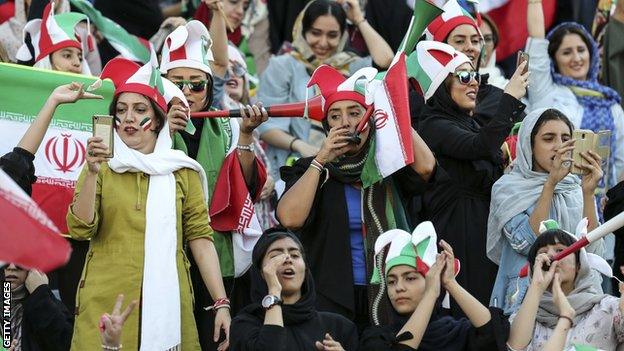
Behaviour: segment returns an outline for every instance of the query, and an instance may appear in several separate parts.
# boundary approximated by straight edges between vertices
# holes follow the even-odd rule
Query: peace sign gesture
[[[138,304],[137,300],[132,301],[123,312],[120,312],[123,304],[124,297],[121,293],[117,298],[113,309],[112,314],[105,313],[101,318],[99,327],[103,345],[111,347],[119,347],[121,343],[121,334],[123,325],[130,314]]]

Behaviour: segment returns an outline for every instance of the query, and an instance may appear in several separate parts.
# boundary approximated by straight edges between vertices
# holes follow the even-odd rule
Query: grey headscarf
[[[514,217],[534,205],[541,194],[544,184],[548,177],[548,173],[541,173],[532,170],[533,158],[531,143],[531,133],[538,119],[547,109],[536,109],[526,116],[519,131],[517,147],[517,154],[512,171],[502,177],[493,185],[487,231],[487,257],[499,265],[504,239],[503,226]],[[583,200],[580,179],[574,175],[569,174],[556,185],[550,211],[550,218],[556,220],[559,224],[561,229],[572,233],[582,218],[583,208]]]
[[[579,262],[580,266],[575,279],[574,285],[574,289],[566,296],[570,304],[576,313],[574,320],[574,326],[581,319],[585,317],[584,314],[589,311],[604,298],[609,295],[604,295],[601,285],[601,280],[598,272],[592,269],[586,251],[583,247],[577,254],[579,255]],[[537,312],[536,321],[549,328],[554,329],[559,319],[560,314],[558,308],[553,300],[553,296],[551,291],[545,291],[540,300],[539,307]]]

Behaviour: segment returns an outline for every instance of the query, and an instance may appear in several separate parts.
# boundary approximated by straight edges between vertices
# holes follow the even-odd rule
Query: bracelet
[[[559,318],[563,318],[568,320],[570,323],[570,327],[573,327],[574,325],[572,318],[568,317],[569,316],[560,315]]]
[[[239,150],[252,152],[253,153],[255,152],[255,148],[253,143],[252,143],[248,145],[243,145],[237,144],[236,148]]]
[[[122,344],[119,344],[119,346],[108,346],[103,344],[101,345],[102,349],[107,350],[114,351],[118,351],[122,349]]]
[[[224,308],[228,308],[226,309],[231,310],[231,308],[230,304],[223,304],[218,306],[217,306],[213,308],[215,312],[220,309]]]
[[[229,310],[230,306],[230,300],[227,298],[220,298],[215,301],[213,305],[208,307],[204,307],[205,310],[217,310],[220,308],[227,307]]]
[[[320,173],[323,173],[323,168],[320,167],[313,163],[312,163],[308,166],[315,169]]]
[[[315,159],[312,159],[311,163],[318,167],[319,168],[324,169],[324,165],[319,162]]]
[[[294,152],[293,147],[294,143],[298,140],[300,140],[299,138],[295,137],[291,140],[291,141],[289,145],[289,150],[292,152]]]

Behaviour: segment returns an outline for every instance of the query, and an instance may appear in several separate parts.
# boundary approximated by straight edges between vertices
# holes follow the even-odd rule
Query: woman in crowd
[[[458,51],[463,53],[469,58],[472,65],[477,70],[486,64],[481,57],[481,53],[484,46],[484,39],[474,18],[460,6],[457,0],[450,0],[445,3],[443,8],[444,13],[433,20],[426,29],[427,39],[441,42],[449,44]],[[489,82],[489,75],[482,75],[479,83],[479,87],[477,95],[477,106],[474,112],[474,119],[482,126],[486,124],[496,116],[498,112],[499,103],[502,98],[504,88],[500,88],[494,85]],[[522,120],[524,114],[523,112],[517,115],[509,116],[516,122]]]
[[[62,303],[54,296],[48,284],[48,279],[45,274],[36,270],[28,270],[13,264],[9,264],[2,267],[0,274],[1,280],[5,283],[9,283],[10,290],[4,289],[6,299],[9,291],[10,303],[3,305],[10,309],[9,313],[4,310],[5,321],[10,322],[9,329],[11,339],[15,341],[15,350],[32,351],[54,351],[67,350],[71,344],[73,317]]]
[[[583,217],[589,218],[589,231],[598,226],[594,196],[594,192],[602,175],[600,156],[591,151],[581,154],[588,162],[588,166],[580,166],[589,173],[582,180],[570,173],[571,165],[571,153],[574,148],[572,137],[573,126],[566,116],[555,109],[535,109],[525,118],[520,129],[516,153],[517,157],[511,173],[502,176],[492,187],[492,196],[488,226],[487,249],[488,257],[500,266],[492,294],[490,305],[501,307],[507,315],[514,313],[522,302],[528,286],[528,279],[519,279],[518,273],[525,263],[529,249],[538,236],[540,222],[550,218],[556,219],[564,230],[572,232]],[[601,239],[588,248],[590,252],[602,254],[603,245]]]
[[[373,62],[378,66],[384,68],[388,67],[392,59],[392,51],[385,41],[366,21],[360,9],[358,1],[348,2],[351,6],[347,13],[338,2],[327,0],[315,0],[310,2],[300,14],[293,28],[293,51],[272,58],[267,68],[261,76],[258,91],[258,100],[267,105],[304,101],[307,97],[317,95],[312,90],[305,87],[313,71],[322,64],[328,64],[348,76],[360,68],[371,66]],[[276,180],[279,176],[278,168],[286,164],[287,158],[292,154],[304,157],[314,156],[319,150],[320,141],[323,137],[321,126],[312,125],[310,121],[299,118],[273,118],[259,128],[261,138],[270,145],[267,152],[273,168],[272,175]],[[346,32],[346,22],[347,18],[359,28],[371,53],[371,57],[361,58],[350,52],[345,51],[345,46],[349,38]],[[316,137],[310,132],[316,127]]]
[[[482,64],[479,68],[479,72],[483,75],[488,75],[488,83],[500,89],[504,89],[508,82],[500,68],[496,66],[496,49],[500,40],[499,31],[494,21],[485,13],[480,13],[482,22],[479,28],[483,37],[483,45],[485,50],[485,54],[482,58]]]
[[[229,78],[226,82],[220,83],[221,77],[215,77],[216,85],[223,84],[224,88],[223,100],[220,102],[219,107],[225,109],[239,109],[251,103],[249,87],[250,87],[249,74],[247,70],[247,65],[242,55],[238,49],[232,45],[228,45],[228,51],[229,61],[227,74]],[[255,212],[263,230],[269,229],[277,224],[274,214],[274,204],[276,199],[275,186],[275,181],[269,174],[258,200],[254,205]],[[268,157],[259,139],[257,131],[255,131],[253,141],[255,154],[263,163],[270,175],[272,166]]]
[[[294,234],[284,229],[274,228],[265,232],[257,243],[253,251],[252,282],[252,304],[246,307],[233,319],[231,351],[263,351],[318,350],[333,351],[356,350],[358,345],[357,331],[353,323],[342,316],[333,313],[317,311],[315,307],[316,294],[314,280],[310,271],[303,246]]]
[[[87,26],[87,31],[80,28],[80,22],[89,20],[85,15],[71,12],[55,15],[50,2],[45,8],[42,18],[29,21],[24,28],[25,35],[29,33],[34,53],[31,52],[27,44],[23,43],[16,55],[17,59],[21,61],[35,61],[34,67],[72,73],[91,74],[89,66],[83,59],[85,51],[93,47],[93,40]]]
[[[66,216],[71,238],[91,241],[76,300],[76,320],[71,350],[93,350],[99,347],[97,330],[92,326],[120,292],[132,300],[140,300],[139,313],[129,317],[122,344],[129,349],[157,349],[184,348],[199,349],[197,330],[193,315],[193,300],[187,260],[182,247],[186,241],[195,257],[205,283],[214,300],[227,301],[207,215],[207,190],[205,174],[200,164],[173,148],[166,119],[167,101],[175,97],[185,102],[183,93],[169,81],[161,78],[149,63],[141,67],[128,60],[118,58],[110,61],[103,71],[101,79],[111,78],[115,86],[115,94],[108,113],[115,117],[114,158],[107,157],[109,149],[100,137],[88,138],[86,164],[78,180],[74,200]],[[226,307],[216,311],[216,328],[229,330],[230,316]]]
[[[542,350],[549,339],[562,323],[570,328],[565,344],[565,349],[575,346],[589,346],[596,349],[611,350],[619,349],[624,341],[624,320],[622,316],[624,306],[619,298],[602,294],[600,274],[591,270],[608,264],[597,255],[589,254],[583,249],[558,261],[552,261],[553,256],[578,240],[570,234],[557,228],[557,224],[540,234],[529,250],[528,259],[531,269],[531,281],[526,295],[518,312],[510,317],[512,322],[508,345],[511,350]],[[570,306],[563,310],[558,307],[558,301],[561,297],[553,286],[558,283]],[[553,283],[554,275],[558,274],[558,282]]]
[[[233,162],[229,166],[241,169],[252,199],[256,200],[261,194],[264,174],[263,167],[255,156],[253,150],[253,131],[262,121],[266,120],[266,112],[262,115],[259,106],[249,107],[247,116],[241,120],[240,126],[234,119],[224,118],[203,119],[199,118],[192,119],[189,125],[188,112],[208,111],[215,101],[220,102],[223,98],[224,84],[230,78],[227,72],[229,62],[224,20],[219,14],[213,17],[213,43],[206,27],[200,21],[191,21],[184,26],[179,27],[167,37],[163,50],[160,71],[182,90],[189,104],[189,108],[178,103],[172,106],[167,117],[170,122],[170,131],[174,140],[174,148],[182,150],[201,165],[207,176],[209,198],[212,199],[219,174],[224,170],[230,170],[223,167],[226,154],[232,146],[236,147],[238,162]],[[249,280],[245,274],[249,267],[251,259],[251,248],[233,247],[244,240],[233,240],[234,235],[244,235],[228,231],[218,231],[213,234],[214,244],[218,253],[221,271],[228,294],[232,299],[233,314],[249,302],[248,294]],[[195,314],[199,328],[200,344],[209,351],[215,341],[212,332],[214,315],[212,311],[207,312],[204,308],[218,302],[211,299],[204,285],[200,268],[195,262],[198,258],[192,255],[191,275],[197,304]],[[196,127],[194,133],[186,132],[190,126]],[[211,65],[212,51],[215,59]]]
[[[607,189],[612,187],[621,179],[624,167],[624,112],[619,104],[621,99],[617,92],[608,87],[601,85],[598,81],[600,54],[591,36],[581,25],[574,23],[563,23],[551,30],[549,34],[545,36],[544,16],[541,1],[531,1],[528,5],[527,21],[529,34],[526,50],[530,56],[530,68],[532,72],[528,99],[531,109],[549,107],[556,108],[569,118],[576,129],[588,129],[594,131],[611,130],[611,152],[608,160],[608,169],[604,169],[605,177],[599,186],[599,197],[603,196]]]
[[[378,238],[375,247],[375,254],[378,260],[385,259],[381,256],[386,252],[384,271],[377,271],[373,278],[373,282],[382,283],[392,306],[393,319],[390,325],[369,327],[362,335],[360,351],[413,350],[459,351],[464,350],[504,350],[509,330],[509,323],[502,315],[502,310],[495,308],[488,309],[459,285],[455,279],[457,265],[451,246],[444,241],[440,241],[443,252],[437,253],[437,236],[431,222],[423,222],[417,227],[412,235],[402,230],[391,230]],[[450,294],[469,318],[456,319],[443,315],[440,297],[442,287]]]
[[[354,88],[355,81],[362,75],[371,80],[377,71],[370,67],[357,72],[346,81],[339,71],[326,65],[318,68],[312,76],[311,83],[318,85],[325,101],[323,125],[328,135],[316,157],[301,158],[291,167],[282,167],[281,173],[287,187],[277,207],[276,214],[281,224],[300,233],[317,286],[319,309],[339,313],[353,320],[360,330],[370,323],[369,302],[377,293],[377,289],[368,286],[368,282],[373,266],[371,253],[376,238],[386,230],[396,228],[409,229],[410,225],[405,218],[404,200],[422,192],[427,183],[435,176],[435,160],[430,150],[415,131],[411,129],[411,145],[415,161],[382,181],[371,182],[363,170],[375,163],[372,125],[361,134],[359,143],[348,142],[368,107],[363,95]]]
[[[433,41],[424,41],[417,45],[418,60],[423,74],[429,77],[431,84],[423,89],[427,101],[418,130],[436,156],[440,171],[446,176],[423,195],[423,205],[427,218],[433,222],[442,238],[452,246],[463,267],[458,277],[460,284],[483,304],[488,304],[497,268],[485,255],[486,230],[492,184],[503,174],[503,162],[501,146],[512,128],[515,119],[525,108],[519,100],[524,96],[529,73],[521,74],[524,64],[520,66],[506,87],[498,106],[498,111],[486,125],[480,126],[474,119],[479,87],[479,75],[468,57],[446,44]],[[462,313],[453,306],[454,313]]]

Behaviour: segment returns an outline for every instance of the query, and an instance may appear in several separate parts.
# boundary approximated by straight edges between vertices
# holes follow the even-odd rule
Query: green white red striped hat
[[[188,22],[185,26],[180,26],[173,31],[165,40],[162,51],[162,56],[160,68],[161,72],[165,74],[171,69],[181,67],[186,67],[198,69],[208,74],[212,74],[209,62],[213,60],[213,55],[211,50],[212,42],[209,32],[203,23],[197,20],[193,20]]]
[[[442,8],[444,12],[433,20],[426,28],[425,32],[427,40],[433,40],[441,42],[444,42],[448,36],[450,32],[458,26],[463,24],[472,25],[480,34],[480,30],[474,18],[455,0],[448,0]]]
[[[23,31],[25,40],[27,34],[30,35],[32,45],[34,49],[34,56],[31,52],[25,42],[19,49],[16,56],[20,61],[29,61],[33,59],[37,62],[57,51],[65,48],[72,47],[77,48],[83,51],[86,49],[90,51],[93,50],[93,39],[90,33],[90,24],[87,16],[80,13],[71,12],[54,15],[53,11],[54,7],[54,2],[50,2],[45,7],[42,19],[35,19],[28,22]],[[87,21],[87,30],[84,36],[77,34],[76,25],[83,21]]]
[[[377,74],[377,69],[370,67],[361,68],[348,78],[342,75],[338,70],[327,64],[323,64],[314,71],[307,85],[309,87],[317,85],[323,98],[322,108],[324,117],[326,117],[327,110],[335,101],[349,100],[356,101],[364,107],[370,106],[366,101],[366,92],[367,84],[374,79]]]
[[[449,74],[454,73],[459,66],[465,63],[471,63],[470,59],[464,54],[458,51],[451,46],[442,42],[426,40],[418,43],[415,51],[408,57],[407,62],[409,75],[416,78],[419,87],[426,101],[431,97],[448,76]]]

